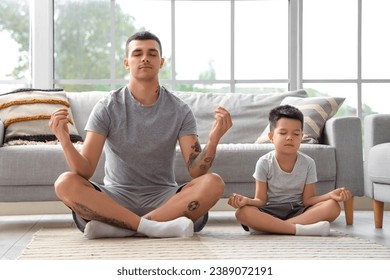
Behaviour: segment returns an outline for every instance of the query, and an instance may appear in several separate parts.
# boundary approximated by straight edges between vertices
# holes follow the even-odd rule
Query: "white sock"
[[[194,226],[192,220],[185,217],[180,217],[170,221],[163,222],[159,222],[142,218],[141,219],[137,232],[142,233],[149,237],[158,237],[162,238],[171,237],[189,237],[193,236],[194,230]]]
[[[250,227],[248,227],[250,233],[253,234],[262,234],[265,232],[259,231]]]
[[[307,235],[316,236],[325,236],[329,235],[330,229],[330,223],[327,221],[322,221],[312,224],[303,225],[299,224],[296,224],[296,235],[304,235],[309,236]]]
[[[86,224],[86,226],[84,230],[84,236],[89,239],[108,238],[116,237],[116,238],[133,236],[137,234],[137,232],[127,229],[114,226],[99,221],[93,220]]]

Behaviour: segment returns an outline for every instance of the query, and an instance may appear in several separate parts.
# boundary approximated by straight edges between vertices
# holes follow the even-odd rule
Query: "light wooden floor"
[[[57,215],[31,215],[9,216],[0,216],[0,260],[16,260],[31,240],[33,234],[42,228],[57,228],[73,226],[73,222],[70,214],[61,214]],[[346,233],[353,236],[372,241],[390,248],[390,211],[385,211],[384,218],[384,225],[382,229],[375,229],[373,219],[373,215],[372,211],[354,211],[354,224],[351,226],[346,226],[343,212],[338,219],[331,224],[331,229]],[[216,219],[221,223],[234,221],[234,211],[210,211],[210,219]]]

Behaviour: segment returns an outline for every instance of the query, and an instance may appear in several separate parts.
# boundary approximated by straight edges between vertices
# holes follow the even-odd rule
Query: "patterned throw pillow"
[[[326,121],[333,117],[344,102],[345,98],[337,97],[310,97],[306,98],[290,97],[286,97],[281,103],[280,105],[284,105],[288,104],[296,107],[301,110],[304,116],[304,121],[303,136],[302,143],[320,143],[322,134]],[[268,140],[269,124],[264,130],[260,136],[256,141],[256,143],[270,143],[269,138]]]
[[[55,136],[51,131],[48,124],[52,113],[58,109],[65,108],[69,111],[70,122],[68,126],[71,140],[73,143],[83,141],[73,122],[73,117],[70,108],[70,104],[67,99],[66,94],[62,89],[52,89],[48,90],[36,89],[21,89],[0,95],[0,118],[5,128],[4,143],[10,145],[23,144],[46,143],[57,140]]]

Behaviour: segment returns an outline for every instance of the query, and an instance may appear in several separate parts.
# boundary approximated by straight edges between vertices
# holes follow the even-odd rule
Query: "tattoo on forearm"
[[[130,228],[122,221],[116,219],[105,217],[97,213],[85,205],[78,202],[77,201],[74,205],[73,210],[79,214],[84,218],[86,219],[99,221],[115,226],[128,229]],[[135,229],[130,229],[133,230]]]
[[[200,141],[196,141],[194,145],[190,147],[197,153],[200,153],[202,150],[201,146],[199,142]]]
[[[199,201],[192,201],[188,204],[187,209],[190,211],[194,211],[198,209],[200,205]]]
[[[203,170],[208,170],[212,163],[214,158],[212,157],[205,157],[207,149],[207,146],[203,151],[199,142],[200,141],[196,141],[196,142],[192,147],[195,153],[191,153],[188,161],[187,166],[189,168],[196,166],[198,162],[202,161],[204,162],[200,164],[200,169]]]

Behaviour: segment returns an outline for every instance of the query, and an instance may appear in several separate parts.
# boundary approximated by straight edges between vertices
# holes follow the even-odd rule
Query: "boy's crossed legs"
[[[301,206],[301,208],[292,212],[293,217],[288,217],[288,214],[281,214],[285,209],[275,209],[268,211],[266,206],[263,211],[254,206],[247,206],[237,209],[236,214],[237,220],[243,225],[257,231],[281,234],[304,235],[327,236],[330,231],[330,222],[334,221],[339,215],[341,210],[339,204],[333,198],[328,200],[324,201],[310,207]]]

